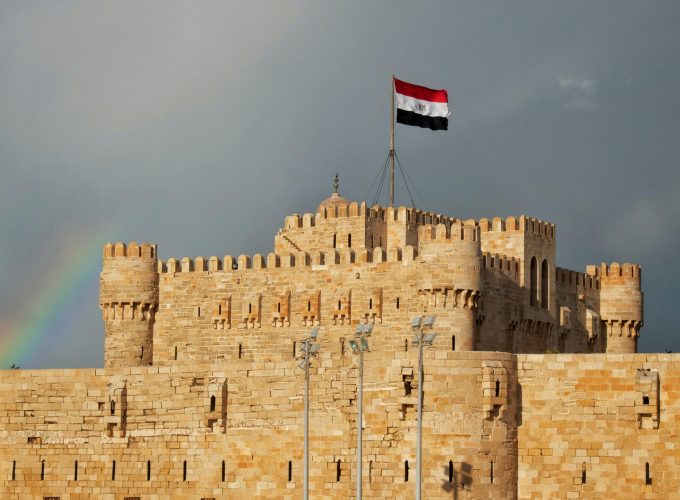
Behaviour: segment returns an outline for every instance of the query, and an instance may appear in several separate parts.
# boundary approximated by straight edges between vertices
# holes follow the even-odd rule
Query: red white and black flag
[[[448,130],[448,117],[450,113],[448,103],[448,93],[444,89],[436,90],[402,81],[394,78],[394,88],[396,97],[397,117],[397,122],[402,124],[416,126],[433,130]]]

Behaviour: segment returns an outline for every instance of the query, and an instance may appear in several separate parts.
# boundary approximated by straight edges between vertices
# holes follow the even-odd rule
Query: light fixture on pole
[[[357,448],[356,491],[356,499],[361,500],[362,496],[362,439],[363,417],[363,353],[369,351],[368,337],[372,334],[373,324],[361,324],[356,327],[355,334],[355,339],[349,341],[350,346],[354,354],[359,354],[358,400],[357,435]]]
[[[418,392],[417,427],[416,474],[416,500],[421,500],[422,462],[422,415],[423,393],[423,350],[424,346],[431,346],[437,335],[434,333],[425,333],[425,330],[431,330],[437,317],[433,316],[419,317],[412,318],[411,327],[414,334],[412,344],[418,347]]]
[[[309,357],[317,355],[320,347],[317,341],[318,333],[318,327],[312,329],[308,338],[303,340],[301,344],[301,349],[305,355],[300,360],[298,367],[304,370],[305,374],[304,411],[304,435],[303,492],[303,499],[307,500],[309,496],[309,410],[309,370],[311,359]]]

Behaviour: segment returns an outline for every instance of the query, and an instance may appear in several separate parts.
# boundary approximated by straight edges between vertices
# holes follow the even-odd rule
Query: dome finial
[[[334,189],[334,193],[338,194],[339,182],[339,176],[337,172],[336,173],[334,180],[334,185],[333,183]]]

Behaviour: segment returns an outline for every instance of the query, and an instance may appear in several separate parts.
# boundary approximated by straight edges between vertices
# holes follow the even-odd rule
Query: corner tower
[[[105,367],[141,366],[152,364],[152,355],[154,316],[158,306],[158,289],[159,277],[157,269],[157,248],[155,244],[139,244],[132,242],[127,246],[119,242],[114,244],[108,243],[104,246],[102,271],[100,275],[100,304],[105,330]]]
[[[600,316],[606,328],[606,353],[637,353],[637,341],[643,321],[643,294],[641,290],[641,269],[639,265],[625,263],[625,264],[612,263],[611,265],[602,264],[599,269],[594,266],[588,266],[587,274],[600,277]]]

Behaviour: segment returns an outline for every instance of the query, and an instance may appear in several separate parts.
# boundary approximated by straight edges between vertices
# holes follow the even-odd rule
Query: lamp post
[[[432,333],[425,333],[425,330],[431,330],[436,318],[435,316],[427,316],[425,317],[413,317],[411,324],[412,330],[414,334],[412,344],[418,347],[418,397],[417,420],[416,481],[416,500],[421,500],[422,462],[422,416],[423,394],[423,350],[424,346],[431,346],[437,334]]]
[[[363,407],[363,354],[369,350],[369,346],[367,338],[372,334],[373,324],[359,324],[355,331],[355,339],[349,341],[352,352],[359,355],[358,403],[357,456],[356,498],[357,500],[361,500],[362,496],[362,441]]]
[[[304,446],[303,469],[303,496],[304,500],[308,500],[309,490],[309,421],[309,378],[310,356],[317,355],[320,347],[316,340],[318,336],[318,327],[312,329],[308,338],[302,341],[301,348],[304,353],[304,355],[298,364],[298,367],[304,370],[305,374],[304,412]]]

